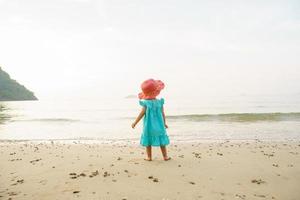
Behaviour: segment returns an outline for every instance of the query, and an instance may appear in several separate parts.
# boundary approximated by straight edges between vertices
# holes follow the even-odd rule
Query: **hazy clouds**
[[[56,0],[32,1],[0,0],[0,65],[14,77],[36,92],[42,99],[57,94],[71,96],[82,94],[92,98],[109,91],[120,96],[138,92],[140,82],[147,77],[161,78],[167,85],[166,94],[175,96],[217,94],[295,93],[300,92],[300,18],[300,1],[283,0],[279,1],[182,1],[176,0],[157,1],[135,0],[104,1],[88,0]]]

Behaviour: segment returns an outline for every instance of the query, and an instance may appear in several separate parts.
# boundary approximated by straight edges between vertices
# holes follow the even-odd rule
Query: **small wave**
[[[5,115],[0,113],[0,124],[3,124],[11,119],[11,117],[7,115]]]
[[[300,113],[296,112],[294,113],[239,113],[217,114],[199,114],[181,115],[167,116],[168,119],[173,120],[178,120],[197,121],[213,121],[244,122],[248,122],[269,121],[300,121]]]
[[[37,119],[30,119],[14,120],[15,121],[19,121],[34,122],[77,122],[81,120],[72,119],[64,118],[39,118]]]

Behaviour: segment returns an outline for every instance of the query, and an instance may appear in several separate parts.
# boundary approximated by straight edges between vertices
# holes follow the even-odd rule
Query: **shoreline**
[[[4,143],[46,143],[44,144],[55,142],[68,143],[68,144],[72,143],[93,144],[109,144],[107,143],[116,144],[120,143],[129,144],[139,144],[139,142],[140,138],[132,139],[133,138],[129,139],[19,139],[0,139],[0,145]],[[268,139],[270,138],[264,139],[185,139],[187,140],[180,139],[176,139],[170,138],[173,140],[169,143],[172,144],[181,144],[202,143],[214,143],[233,142],[237,143],[248,142],[280,142],[300,142],[300,139],[296,138],[292,139],[291,138],[287,139]]]
[[[275,199],[296,200],[300,199],[300,192],[297,188],[300,184],[300,141],[263,141],[259,140],[243,141],[218,140],[213,142],[171,143],[167,148],[172,160],[163,162],[159,148],[153,148],[153,161],[144,161],[145,152],[143,147],[136,143],[85,143],[80,141],[68,143],[62,141],[34,142],[0,142],[0,199],[58,199],[170,199]]]

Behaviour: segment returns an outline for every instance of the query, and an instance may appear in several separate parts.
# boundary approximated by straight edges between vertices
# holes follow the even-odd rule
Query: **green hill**
[[[0,101],[13,101],[32,100],[37,100],[33,92],[30,91],[16,81],[10,78],[9,74],[2,70],[0,66]]]

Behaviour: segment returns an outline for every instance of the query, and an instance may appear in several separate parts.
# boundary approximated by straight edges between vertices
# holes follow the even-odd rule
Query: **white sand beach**
[[[90,144],[79,142],[66,143],[62,142],[15,142],[1,141],[0,146],[0,199],[44,200],[49,199],[162,199],[251,199],[263,200],[267,199],[290,200],[300,200],[300,141],[277,142],[247,141],[229,141],[207,142],[181,143],[169,145],[168,151],[173,160],[163,161],[158,148],[153,149],[154,161],[144,161],[144,149],[137,144],[119,144],[115,143],[107,144],[94,143]]]

